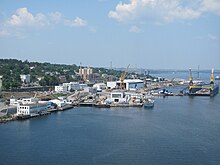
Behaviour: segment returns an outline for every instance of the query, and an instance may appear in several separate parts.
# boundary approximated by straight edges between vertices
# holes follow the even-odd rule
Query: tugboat
[[[220,80],[220,77],[218,75],[217,77],[216,75],[215,80]]]
[[[144,103],[144,108],[147,108],[145,109],[149,108],[153,108],[154,106],[154,102],[156,101],[152,98],[147,98]]]

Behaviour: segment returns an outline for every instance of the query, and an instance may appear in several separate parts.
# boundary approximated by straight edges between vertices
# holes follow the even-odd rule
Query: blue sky
[[[111,61],[114,67],[125,67],[129,64],[133,67],[152,69],[181,69],[196,68],[199,64],[201,69],[220,68],[220,0],[120,0],[39,0],[1,0],[0,5],[0,58],[14,58],[24,60],[68,64],[81,64],[87,66],[110,66]]]

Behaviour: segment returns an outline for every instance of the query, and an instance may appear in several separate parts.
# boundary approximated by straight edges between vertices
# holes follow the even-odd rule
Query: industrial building
[[[107,86],[106,85],[105,83],[97,83],[93,85],[94,86],[92,87],[97,89],[97,92],[102,92],[102,90],[105,90]]]
[[[87,87],[88,87],[87,84],[80,84],[77,82],[71,82],[69,83],[63,83],[62,85],[56,86],[55,87],[55,92],[59,93],[66,92],[70,92],[71,90],[76,91],[82,90]]]
[[[134,90],[138,90],[144,87],[144,81],[139,79],[125,79],[123,82],[126,90],[131,90],[129,91]],[[115,81],[111,82],[107,82],[107,89],[119,89],[121,85],[121,81]]]

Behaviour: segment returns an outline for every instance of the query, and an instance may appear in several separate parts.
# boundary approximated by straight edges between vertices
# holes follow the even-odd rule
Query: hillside
[[[79,66],[72,64],[74,65],[56,64],[46,63],[32,62],[26,61],[28,60],[23,61],[15,59],[0,59],[0,75],[2,75],[3,76],[2,81],[2,89],[14,89],[19,88],[22,86],[53,86],[57,85],[61,83],[75,81],[81,81],[81,77],[76,73],[79,71]],[[109,78],[110,75],[115,79],[119,78],[122,72],[123,71],[119,71],[102,68],[92,68],[96,79],[91,80],[94,81],[101,81]],[[21,81],[20,75],[27,75],[30,74],[30,83],[26,83]]]

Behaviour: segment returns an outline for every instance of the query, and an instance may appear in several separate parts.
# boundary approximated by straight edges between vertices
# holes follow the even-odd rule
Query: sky
[[[220,0],[114,0],[18,0],[0,0],[0,58],[9,58],[32,61],[56,63],[61,64],[72,64],[96,67],[125,67],[130,63],[130,67],[152,69],[180,69],[197,68],[199,64],[200,69],[220,69]]]

